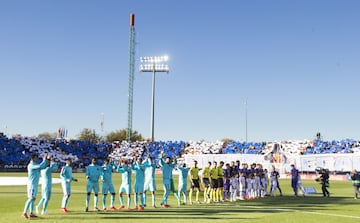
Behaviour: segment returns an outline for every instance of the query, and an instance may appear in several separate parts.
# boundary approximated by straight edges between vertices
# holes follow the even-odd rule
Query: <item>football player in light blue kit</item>
[[[134,197],[135,209],[140,210],[138,211],[144,210],[144,199],[143,195],[144,187],[144,180],[145,168],[146,164],[144,164],[142,159],[143,158],[139,157],[132,167],[135,172],[134,194]],[[140,205],[138,205],[138,203],[139,197],[140,195]]]
[[[120,162],[116,171],[122,174],[122,183],[119,190],[119,195],[121,206],[118,208],[121,209],[125,208],[124,203],[123,193],[126,193],[128,197],[127,204],[127,210],[130,210],[131,196],[131,185],[132,169],[132,165],[131,161],[126,160],[121,162]]]
[[[61,211],[65,213],[69,212],[68,211],[66,207],[70,196],[71,194],[71,182],[77,182],[77,179],[74,178],[72,174],[72,168],[71,166],[72,162],[71,158],[67,158],[69,159],[66,159],[66,165],[62,167],[60,174],[61,182],[61,184],[64,196],[62,200]]]
[[[44,155],[43,160],[40,164],[37,163],[38,155],[34,154],[30,156],[30,162],[27,167],[28,173],[28,178],[27,191],[28,199],[25,204],[24,210],[22,216],[24,218],[36,218],[37,216],[33,213],[34,209],[34,204],[37,196],[39,179],[40,177],[40,172],[41,170],[46,168],[48,162],[47,159],[47,154]],[[27,213],[30,208],[30,214],[28,217]]]
[[[43,208],[41,212],[42,215],[47,214],[48,214],[46,208],[47,210],[48,203],[51,197],[52,185],[52,172],[56,171],[58,168],[58,166],[56,162],[54,162],[54,158],[51,158],[51,162],[48,162],[47,166],[45,169],[41,170],[42,188],[42,197],[37,206],[36,205],[36,210],[37,214],[39,214],[39,210],[42,205],[43,205]]]
[[[189,168],[187,168],[185,163],[183,164],[178,166],[179,174],[178,191],[178,203],[180,206],[181,202],[181,194],[183,195],[184,199],[184,206],[187,202],[187,198],[186,194],[187,188],[187,179],[189,171]]]
[[[152,207],[156,208],[155,200],[156,198],[155,194],[156,190],[155,174],[156,168],[156,164],[155,164],[150,156],[150,154],[145,161],[143,162],[147,164],[145,168],[145,180],[143,196],[144,204],[145,208],[146,206],[146,192],[149,191],[151,192],[152,196]]]
[[[90,199],[91,191],[94,191],[94,210],[96,211],[100,210],[98,208],[98,203],[99,183],[99,179],[102,171],[101,167],[96,164],[97,161],[95,157],[93,158],[92,159],[92,163],[86,167],[86,172],[87,184],[86,191],[87,189],[86,204],[85,212],[88,212],[88,210]]]
[[[172,171],[173,169],[176,165],[176,158],[172,163],[170,157],[168,157],[164,160],[165,155],[162,150],[160,160],[160,164],[162,171],[163,184],[164,188],[164,193],[163,198],[161,204],[162,207],[167,208],[170,206],[167,204],[167,200],[171,190],[171,181]]]
[[[101,182],[102,180],[102,191],[103,195],[102,199],[103,211],[106,212],[106,201],[107,193],[110,192],[111,196],[111,200],[110,209],[112,210],[116,210],[115,206],[114,208],[115,196],[115,191],[114,186],[112,180],[112,174],[115,167],[114,163],[111,158],[109,159],[105,159],[104,163],[102,167]]]

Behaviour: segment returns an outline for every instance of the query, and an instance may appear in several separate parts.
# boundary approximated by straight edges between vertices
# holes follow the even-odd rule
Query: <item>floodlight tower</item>
[[[163,56],[159,57],[140,57],[140,61],[141,63],[139,68],[140,72],[151,72],[152,74],[152,99],[151,120],[151,140],[153,143],[154,139],[154,124],[155,104],[155,76],[156,72],[164,72],[168,73],[169,71],[169,67],[166,63],[168,59],[168,56]]]
[[[134,76],[135,56],[135,28],[134,24],[135,20],[135,16],[132,12],[130,15],[130,28],[129,49],[129,64],[128,85],[128,123],[127,127],[126,136],[127,141],[131,141],[132,127],[133,107],[133,96]]]

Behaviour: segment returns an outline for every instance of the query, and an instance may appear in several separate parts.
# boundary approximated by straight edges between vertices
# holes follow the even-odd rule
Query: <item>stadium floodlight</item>
[[[153,76],[152,77],[152,99],[151,118],[151,140],[153,143],[154,139],[154,124],[155,104],[155,80],[156,72],[164,72],[169,73],[169,66],[165,63],[168,61],[169,57],[166,55],[162,56],[158,56],[152,57],[154,56],[148,57],[140,57],[140,61],[141,63],[139,67],[140,72],[151,72]]]

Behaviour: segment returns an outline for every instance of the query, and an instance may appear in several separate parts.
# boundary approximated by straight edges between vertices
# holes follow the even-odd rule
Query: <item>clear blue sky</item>
[[[205,140],[210,141],[226,138],[245,140],[245,97],[248,101],[248,141],[300,139],[311,139],[320,131],[326,139],[359,138],[360,118],[359,82],[360,78],[360,22],[360,1],[320,1],[306,0],[302,1],[188,0],[175,1],[163,0],[142,1],[138,0],[119,1],[113,0],[58,0],[0,0],[0,82],[1,89],[0,130],[12,134],[19,133],[26,136],[31,136],[46,132],[56,132],[59,127],[67,128],[71,137],[75,137],[83,128],[91,128],[100,133],[101,113],[104,113],[104,133],[127,128],[127,98],[128,84],[129,14],[135,12],[136,42],[136,66],[134,92],[134,110],[133,129],[150,138],[151,74],[138,72],[139,56],[169,55],[171,72],[167,74],[157,73],[156,97],[155,140]]]

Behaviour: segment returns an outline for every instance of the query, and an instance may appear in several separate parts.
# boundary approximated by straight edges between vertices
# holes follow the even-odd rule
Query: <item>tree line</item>
[[[117,130],[109,133],[107,135],[103,136],[102,136],[93,129],[88,128],[84,128],[77,136],[77,139],[80,140],[87,141],[93,143],[106,142],[111,143],[115,141],[121,141],[119,142],[126,140],[126,129]],[[146,140],[141,134],[136,131],[132,131],[130,141],[134,142],[135,141],[142,141]],[[45,132],[40,134],[39,133],[38,137],[43,138],[45,138],[49,140],[55,139],[57,136],[57,132],[53,133]]]

